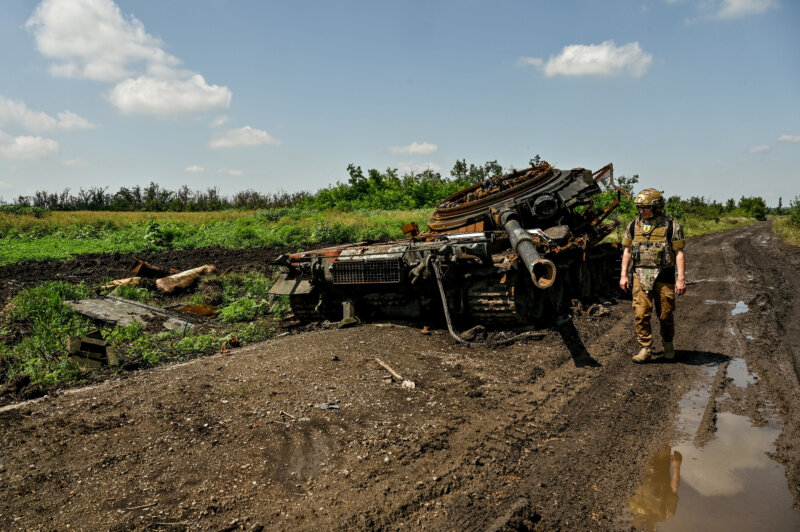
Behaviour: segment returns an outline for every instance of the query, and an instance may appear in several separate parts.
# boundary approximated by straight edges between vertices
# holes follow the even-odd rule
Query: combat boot
[[[671,341],[664,341],[663,345],[664,345],[663,355],[665,360],[673,360],[675,357],[675,352],[674,343]]]
[[[643,347],[639,350],[638,354],[632,357],[633,362],[638,363],[643,363],[651,359],[652,354],[650,347]]]

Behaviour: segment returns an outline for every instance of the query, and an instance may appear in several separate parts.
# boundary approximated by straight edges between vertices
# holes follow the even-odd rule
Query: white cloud
[[[0,154],[11,159],[39,159],[55,155],[59,150],[59,145],[55,140],[36,136],[22,136],[12,137],[4,134],[0,136]]]
[[[147,33],[142,23],[132,15],[125,16],[112,0],[43,0],[25,25],[34,35],[39,52],[53,60],[50,70],[52,75],[118,83],[109,93],[109,100],[125,114],[173,115],[229,108],[232,92],[225,86],[209,85],[200,74],[180,68],[181,61],[163,50],[163,41]]]
[[[792,135],[784,134],[779,137],[778,140],[780,142],[796,143],[800,143],[800,135]]]
[[[30,110],[24,102],[11,100],[0,95],[0,125],[7,123],[14,123],[29,131],[37,132],[58,129],[72,130],[77,129],[88,129],[96,126],[86,119],[68,110],[57,113],[57,119],[43,112]]]
[[[226,115],[220,115],[211,122],[210,125],[213,128],[218,127],[228,122],[230,117]]]
[[[228,88],[215,85],[208,85],[202,75],[196,74],[184,81],[157,79],[145,76],[126,80],[115,86],[109,97],[111,102],[125,114],[132,114],[171,115],[190,112],[199,112],[229,107],[231,99],[231,93]]]
[[[204,172],[205,168],[201,166],[197,165],[192,165],[185,168],[185,171],[191,173],[197,173]]]
[[[397,166],[398,171],[402,174],[407,174],[411,173],[418,174],[428,170],[439,173],[441,173],[442,169],[441,166],[433,162],[423,163],[406,162],[404,163],[399,163]]]
[[[397,154],[430,154],[435,153],[438,149],[437,145],[426,142],[419,143],[413,142],[412,144],[405,146],[391,148],[391,152]]]
[[[269,135],[266,131],[255,129],[249,126],[242,127],[244,128],[230,130],[209,142],[208,146],[212,148],[223,148],[247,146],[255,146],[267,144],[280,145],[281,141]]]
[[[0,190],[8,190],[12,188],[13,187],[9,184],[3,181],[0,181]]]
[[[541,58],[522,58],[518,60],[518,64],[534,66],[544,71],[546,76],[551,77],[559,75],[574,76],[594,75],[599,76],[616,76],[624,74],[639,78],[646,74],[653,60],[653,56],[643,51],[638,42],[633,42],[620,46],[616,46],[613,40],[607,40],[600,44],[584,45],[575,44],[564,47],[558,56],[551,56],[546,63]]]
[[[75,159],[70,159],[62,161],[62,165],[68,167],[83,167],[88,166],[86,162],[81,159],[77,158]]]
[[[751,15],[755,15],[763,13],[770,9],[778,6],[777,2],[773,0],[722,0],[716,12],[715,17],[722,19],[730,19],[739,18]]]
[[[232,169],[220,168],[217,172],[222,173],[232,176],[240,176],[244,174],[245,173],[241,170],[236,170]]]
[[[766,153],[772,150],[771,146],[767,145],[758,145],[750,148],[749,151],[750,154]]]
[[[68,110],[57,113],[58,119],[58,124],[59,128],[72,130],[77,129],[89,129],[95,127],[95,125],[91,123],[86,119]]]
[[[141,63],[154,67],[163,66],[171,67],[179,64],[179,60],[163,51],[161,40],[147,33],[142,23],[132,15],[126,18],[112,0],[44,0],[36,9],[25,25],[34,32],[38,52],[57,61],[51,68],[51,73],[56,76],[77,77],[101,81],[117,81],[133,75],[130,69]]]

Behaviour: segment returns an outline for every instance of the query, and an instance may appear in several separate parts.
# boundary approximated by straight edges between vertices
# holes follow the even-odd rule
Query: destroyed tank
[[[542,162],[531,167],[492,178],[466,188],[443,200],[430,218],[427,231],[421,232],[413,221],[402,228],[406,238],[394,241],[360,242],[281,256],[277,262],[285,269],[269,292],[289,296],[293,316],[302,322],[329,320],[363,320],[402,320],[427,325],[446,323],[449,328],[482,325],[493,329],[542,325],[563,314],[576,299],[585,303],[599,296],[609,296],[616,290],[620,251],[617,244],[601,242],[618,224],[605,221],[625,193],[614,184],[612,164],[594,172],[581,168],[562,171]],[[595,211],[591,202],[602,190],[598,182],[606,178],[617,193],[617,199],[601,211]]]

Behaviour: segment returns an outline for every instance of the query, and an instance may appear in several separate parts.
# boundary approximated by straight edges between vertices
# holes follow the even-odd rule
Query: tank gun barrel
[[[555,281],[557,269],[552,261],[543,257],[537,250],[529,233],[523,228],[512,210],[505,210],[500,213],[500,222],[507,233],[513,249],[522,260],[530,274],[535,285],[542,290],[551,287]]]

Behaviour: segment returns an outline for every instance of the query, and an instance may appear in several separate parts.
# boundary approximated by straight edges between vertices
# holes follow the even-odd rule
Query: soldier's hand
[[[679,277],[676,281],[675,286],[675,294],[678,295],[683,295],[686,291],[686,286],[685,279],[680,279]]]
[[[626,291],[630,290],[630,282],[627,276],[628,275],[622,275],[620,278],[619,287],[620,285],[621,290]]]

